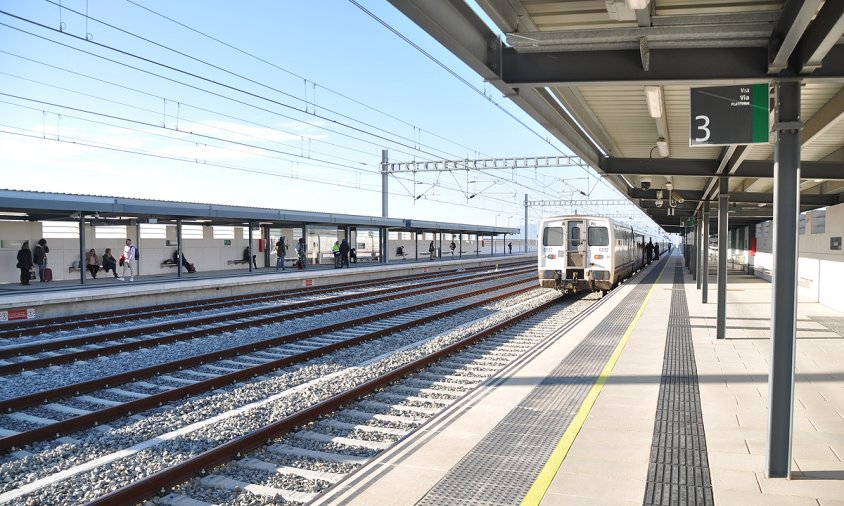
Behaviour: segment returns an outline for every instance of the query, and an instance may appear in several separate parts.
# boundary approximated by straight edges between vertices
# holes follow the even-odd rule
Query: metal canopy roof
[[[5,215],[0,214],[0,219],[35,221],[43,220],[76,221],[83,215],[87,221],[100,225],[140,223],[152,218],[162,223],[179,219],[190,222],[218,225],[241,225],[251,222],[257,224],[278,224],[345,225],[383,227],[390,229],[422,228],[433,231],[474,233],[481,234],[517,234],[520,229],[450,223],[424,222],[392,218],[247,207],[199,203],[164,201],[117,197],[61,194],[10,190],[0,190],[0,213],[13,213]]]
[[[774,144],[689,147],[690,87],[769,83],[781,79],[802,79],[801,186],[803,210],[842,202],[844,187],[844,89],[844,1],[832,0],[608,0],[476,0],[480,7],[506,36],[499,38],[463,0],[391,0],[392,4],[513,101],[667,230],[676,229],[701,203],[717,198],[717,176],[728,174],[732,224],[740,225],[770,219]],[[655,192],[642,194],[641,177],[651,177],[651,190],[672,188],[680,194],[692,196],[674,209],[674,217],[653,205]],[[656,87],[663,115],[655,119],[650,115],[646,87]],[[657,139],[665,140],[665,158],[657,150]]]

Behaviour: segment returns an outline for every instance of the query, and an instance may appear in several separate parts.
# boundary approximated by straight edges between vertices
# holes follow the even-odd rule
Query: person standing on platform
[[[654,260],[659,260],[660,256],[659,249],[659,243],[656,243],[654,246]]]
[[[285,269],[284,263],[287,251],[287,244],[282,236],[276,244],[276,251],[277,257],[276,268],[276,272],[280,268],[283,272]]]
[[[512,242],[509,242],[508,245],[509,254],[512,254]]]
[[[120,280],[124,282],[127,269],[129,270],[129,281],[134,282],[134,276],[136,273],[137,268],[136,261],[136,255],[137,249],[132,243],[131,239],[127,238],[122,258],[123,258],[123,266]]]
[[[30,272],[34,266],[32,253],[29,248],[29,241],[24,241],[20,249],[17,254],[17,266],[20,270],[20,284],[25,286],[30,284]]]
[[[94,249],[92,247],[86,255],[86,261],[85,259],[86,268],[91,274],[92,278],[96,279],[98,270],[99,272],[99,260]]]
[[[116,271],[117,263],[116,259],[112,256],[111,248],[106,248],[104,253],[102,257],[102,261],[103,269],[106,273],[110,270],[112,271],[115,278],[118,278],[118,275]]]
[[[654,246],[651,239],[649,239],[649,241],[645,247],[646,253],[646,264],[650,264],[652,261],[653,254],[654,250]]]
[[[340,248],[339,241],[336,240],[332,247],[332,251],[334,262],[334,269],[341,267],[340,252]]]
[[[453,257],[456,246],[455,242],[452,240],[449,246],[452,256]]]
[[[431,260],[433,261],[435,258],[435,252],[436,250],[434,245],[434,241],[431,241],[429,245],[429,249],[430,259]]]
[[[349,269],[349,261],[350,245],[344,237],[339,247],[340,249],[341,268],[344,266]]]
[[[38,241],[33,252],[33,260],[38,269],[39,282],[45,282],[45,270],[47,267],[47,253],[50,251],[46,240],[43,238]]]
[[[304,238],[300,238],[296,246],[296,250],[298,261],[297,259],[298,269],[302,270],[306,268],[306,244]]]

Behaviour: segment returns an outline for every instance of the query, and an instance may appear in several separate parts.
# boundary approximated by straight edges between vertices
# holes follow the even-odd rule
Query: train
[[[559,290],[566,294],[584,290],[607,292],[645,266],[647,262],[646,245],[651,240],[660,253],[670,251],[670,242],[667,237],[654,238],[629,226],[607,217],[579,215],[543,217],[538,228],[538,275],[540,286]]]

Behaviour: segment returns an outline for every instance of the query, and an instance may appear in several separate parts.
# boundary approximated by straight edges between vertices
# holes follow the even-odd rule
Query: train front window
[[[562,227],[546,227],[543,231],[543,246],[563,246],[563,238],[564,236]]]
[[[591,246],[609,246],[609,238],[608,229],[605,227],[588,227],[588,244]]]

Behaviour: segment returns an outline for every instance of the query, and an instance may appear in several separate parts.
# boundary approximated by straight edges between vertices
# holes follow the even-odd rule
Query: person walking
[[[434,245],[434,241],[431,241],[429,245],[429,249],[430,259],[432,262],[435,258],[435,252],[436,250]]]
[[[276,271],[279,271],[279,267],[283,271],[286,269],[284,264],[287,251],[287,245],[284,238],[282,236],[276,244],[276,250],[277,258],[276,267]]]
[[[38,269],[39,282],[45,282],[45,271],[47,267],[47,253],[50,251],[46,240],[43,238],[38,241],[33,252],[33,260]]]
[[[654,246],[651,239],[649,239],[649,241],[645,247],[646,255],[646,264],[650,264],[652,261],[653,254],[654,250]]]
[[[137,270],[136,259],[137,249],[132,243],[131,239],[127,238],[126,241],[122,258],[123,260],[123,267],[121,275],[119,278],[123,282],[125,279],[127,268],[129,271],[129,281],[133,282]]]
[[[334,262],[334,269],[341,267],[340,252],[340,248],[339,241],[336,240],[332,247],[332,251]]]
[[[118,275],[116,271],[117,264],[117,260],[113,257],[111,248],[106,248],[104,253],[102,257],[102,261],[103,269],[106,273],[111,270],[114,276],[114,278],[118,278]]]
[[[93,279],[96,279],[99,268],[99,260],[94,249],[92,247],[86,255],[86,261],[85,259],[86,268],[90,273]]]
[[[349,254],[351,250],[349,242],[344,238],[339,246],[340,250],[341,268],[344,266],[349,268]]]
[[[449,246],[451,253],[452,257],[453,257],[456,246],[455,242],[452,240]]]
[[[20,284],[25,286],[30,284],[30,272],[33,267],[33,255],[29,248],[29,241],[24,241],[20,249],[17,254],[17,266],[20,270]]]

